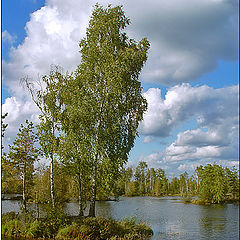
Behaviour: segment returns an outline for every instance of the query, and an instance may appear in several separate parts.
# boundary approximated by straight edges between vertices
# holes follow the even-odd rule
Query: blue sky
[[[143,37],[147,37],[151,43],[148,61],[143,70],[140,78],[143,88],[143,95],[147,99],[149,107],[139,128],[140,136],[136,141],[135,146],[131,151],[128,164],[136,166],[139,161],[146,161],[150,167],[160,167],[166,170],[169,176],[177,175],[185,171],[191,172],[197,165],[215,162],[230,167],[234,166],[238,167],[239,156],[238,141],[238,94],[239,72],[238,47],[238,1],[208,0],[175,0],[171,1],[163,0],[159,1],[149,0],[147,5],[143,0],[116,0],[110,1],[100,0],[99,4],[122,4],[127,16],[131,18],[131,24],[127,29],[127,34],[132,38],[139,40]],[[40,76],[49,72],[51,64],[59,64],[66,70],[73,71],[80,62],[81,57],[78,51],[78,41],[84,36],[86,27],[95,2],[90,0],[85,1],[73,0],[68,1],[60,0],[37,1],[33,0],[2,0],[2,111],[10,113],[5,121],[9,124],[4,141],[6,146],[14,140],[19,125],[28,119],[38,123],[38,111],[27,94],[19,84],[19,78],[26,76],[36,80]]]

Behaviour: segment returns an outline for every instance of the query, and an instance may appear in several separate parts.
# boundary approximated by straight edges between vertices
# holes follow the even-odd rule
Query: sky
[[[139,127],[139,138],[136,139],[134,148],[130,151],[128,166],[137,166],[139,161],[144,161],[151,167],[164,169],[169,177],[177,176],[185,171],[192,173],[197,166],[215,163],[230,167],[239,167],[239,148],[238,144],[239,120],[238,106],[239,102],[239,73],[238,0],[150,0],[146,1],[140,0],[99,0],[98,3],[104,6],[110,5],[122,5],[126,15],[130,18],[131,24],[125,29],[128,36],[138,41],[145,37],[149,40],[151,45],[147,61],[140,76],[140,80],[143,88],[143,96],[147,99],[148,109]],[[2,0],[2,113],[9,112],[5,122],[9,124],[3,142],[6,150],[15,138],[20,125],[27,119],[38,124],[38,109],[33,103],[27,91],[19,84],[21,78],[26,77],[33,80],[40,79],[42,75],[49,73],[52,64],[59,65],[66,71],[74,71],[81,60],[78,43],[84,37],[91,13],[96,2],[92,0]]]

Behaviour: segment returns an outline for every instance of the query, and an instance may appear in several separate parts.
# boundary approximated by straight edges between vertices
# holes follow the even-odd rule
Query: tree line
[[[217,164],[209,164],[205,166],[199,165],[191,176],[186,171],[178,176],[169,179],[163,169],[159,168],[148,168],[147,162],[141,161],[136,168],[132,167],[121,167],[111,184],[102,180],[98,186],[98,190],[96,196],[97,200],[108,200],[110,195],[116,198],[120,196],[162,196],[177,195],[186,198],[197,196],[199,202],[206,203],[222,203],[228,200],[233,200],[235,201],[239,199],[239,173],[237,169],[233,168],[223,167]],[[23,199],[25,204],[26,198],[31,201],[36,201],[36,193],[37,195],[37,201],[43,203],[51,202],[51,167],[40,163],[37,168],[34,168],[34,159],[37,160],[41,151],[34,146],[34,142],[37,138],[32,130],[33,124],[26,121],[28,127],[21,126],[17,137],[10,149],[8,155],[4,154],[2,162],[2,193],[24,193]],[[74,172],[68,164],[66,165],[64,161],[54,160],[54,165],[53,174],[55,177],[54,185],[55,201],[62,202],[78,199],[79,203],[79,212],[83,211],[86,206],[86,202],[91,200],[92,188],[91,176],[88,172],[84,175],[84,179],[79,187],[79,180],[78,176],[70,173]],[[29,159],[17,153],[25,154],[23,149],[28,149]],[[79,195],[80,189],[82,195],[80,200]],[[28,159],[25,163],[23,159]],[[25,141],[22,140],[25,135]]]
[[[186,198],[194,196],[198,197],[198,202],[207,203],[222,203],[228,200],[231,200],[235,201],[239,199],[239,171],[235,168],[222,167],[221,165],[215,164],[209,164],[205,166],[199,165],[191,176],[185,171],[178,177],[174,177],[170,180],[163,169],[159,168],[148,168],[147,163],[145,162],[139,162],[139,163],[135,170],[131,167],[122,170],[121,178],[118,180],[117,189],[119,195],[134,196],[161,196],[178,195]]]

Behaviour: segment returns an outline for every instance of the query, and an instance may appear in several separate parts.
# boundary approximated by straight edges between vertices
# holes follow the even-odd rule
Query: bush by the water
[[[97,240],[104,240],[108,239],[115,240],[141,240],[148,239],[152,236],[153,232],[151,228],[142,223],[136,224],[134,219],[124,220],[120,222],[99,217],[94,218],[90,217],[84,218],[79,218],[72,221],[61,213],[49,212],[46,218],[37,220],[31,216],[31,214],[19,214],[13,213],[2,214],[2,236],[10,238],[24,238],[28,239],[49,238],[53,238],[61,240],[70,239]]]
[[[23,214],[17,214],[13,212],[11,212],[2,215],[2,233],[1,231],[2,236],[5,236],[9,238],[27,238],[31,239],[32,238],[36,238],[40,237],[42,232],[44,231],[44,227],[43,223],[34,219],[31,214],[27,213]]]
[[[127,220],[123,220],[122,222],[115,221],[111,219],[107,219],[99,217],[97,218],[85,218],[77,222],[72,223],[72,225],[66,227],[60,230],[57,235],[56,239],[63,240],[68,239],[99,240],[112,239],[110,240],[130,239],[134,240],[135,239],[148,239],[152,236],[153,232],[149,227],[142,223],[136,224],[134,219]]]

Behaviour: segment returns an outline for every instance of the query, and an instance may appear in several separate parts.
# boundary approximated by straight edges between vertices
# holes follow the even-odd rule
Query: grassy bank
[[[153,232],[150,227],[147,226],[143,223],[137,224],[134,219],[130,219],[121,221],[116,221],[99,217],[93,218],[88,217],[80,218],[73,218],[67,217],[61,212],[55,212],[53,211],[48,214],[46,218],[37,220],[30,214],[16,214],[12,212],[2,215],[2,236],[11,239],[17,238],[20,239],[24,238],[27,239],[55,239],[59,240],[72,239],[95,240],[105,240],[109,239],[114,240],[143,240],[151,238]]]
[[[223,201],[219,203],[208,201],[200,200],[196,199],[198,200],[192,200],[189,202],[184,202],[186,203],[190,203],[200,205],[205,205],[220,204],[239,204],[239,199],[228,199]]]

